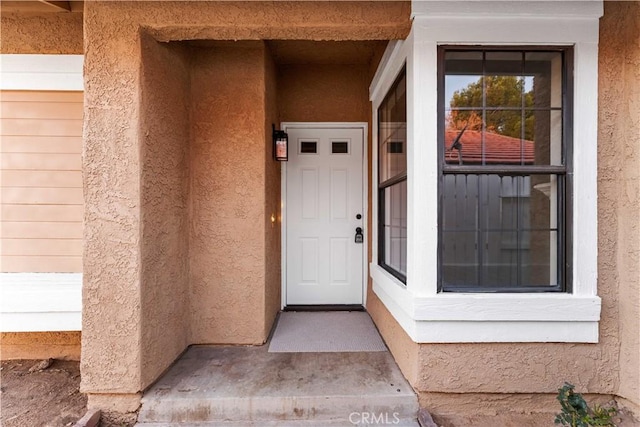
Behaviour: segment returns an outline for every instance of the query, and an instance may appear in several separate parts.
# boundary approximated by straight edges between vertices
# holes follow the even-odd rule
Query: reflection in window
[[[444,60],[446,71],[444,78],[445,161],[452,164],[509,164],[562,165],[562,135],[563,51],[505,51],[473,51],[457,50],[446,52]]]
[[[406,74],[403,70],[392,86],[378,109],[378,154],[379,158],[378,169],[379,180],[378,185],[378,223],[378,264],[404,282],[406,276],[407,234],[407,189],[406,140]]]
[[[568,290],[565,262],[569,250],[564,243],[567,239],[566,212],[568,195],[566,152],[569,141],[566,137],[566,70],[571,49],[512,50],[511,49],[444,48],[439,73],[444,89],[440,109],[441,131],[439,140],[442,177],[440,184],[441,201],[440,218],[440,290],[505,291]]]

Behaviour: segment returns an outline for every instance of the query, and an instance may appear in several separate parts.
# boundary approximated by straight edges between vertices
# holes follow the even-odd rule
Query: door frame
[[[365,229],[364,238],[362,248],[363,252],[362,263],[362,305],[366,308],[368,276],[367,271],[369,248],[367,224],[369,219],[368,206],[369,201],[368,194],[368,122],[281,122],[281,129],[286,132],[290,128],[305,129],[358,129],[363,131],[362,185],[363,214]],[[286,214],[287,206],[287,162],[282,162],[281,165],[281,309],[286,308],[287,282],[287,218]],[[288,149],[292,149],[291,144]]]

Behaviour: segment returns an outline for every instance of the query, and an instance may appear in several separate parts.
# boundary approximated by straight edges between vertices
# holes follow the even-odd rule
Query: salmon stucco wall
[[[40,14],[30,13],[4,12],[0,3],[0,53],[7,54],[83,54],[83,14],[78,12],[68,13],[44,13]]]
[[[85,87],[83,167],[85,211],[83,266],[83,322],[81,372],[81,391],[95,394],[110,393],[137,394],[144,388],[141,379],[141,267],[141,182],[140,178],[141,162],[139,126],[140,109],[139,105],[141,57],[138,27],[132,23],[122,19],[114,19],[117,15],[101,15],[98,3],[89,2],[85,4],[84,24],[86,49],[84,67]]]
[[[281,206],[281,169],[280,162],[275,161],[273,157],[272,124],[278,128],[280,123],[277,93],[278,86],[276,66],[269,48],[264,48],[265,76],[265,131],[264,135],[265,141],[265,183],[264,187],[265,207],[265,306],[264,332],[265,336],[269,334],[276,317],[281,307],[281,221],[282,217]]]
[[[623,404],[631,405],[640,419],[640,176],[640,2],[605,2],[605,15],[601,20],[599,74],[599,195],[600,288],[610,288],[617,296],[617,319],[619,330],[619,386],[616,394],[627,400]]]
[[[346,65],[340,64],[290,64],[278,66],[278,98],[281,121],[286,122],[370,122],[369,110],[368,89],[370,83],[367,64]]]
[[[419,394],[420,404],[430,409],[439,423],[455,425],[458,415],[465,413],[486,414],[485,424],[478,421],[478,425],[493,425],[500,420],[492,417],[505,412],[533,413],[558,411],[554,395],[565,380],[575,384],[578,391],[606,396],[620,395],[633,406],[637,406],[639,381],[640,354],[638,326],[640,289],[639,239],[640,193],[639,189],[640,153],[640,106],[637,102],[640,82],[639,52],[638,35],[638,2],[605,2],[605,15],[601,22],[599,89],[600,94],[599,149],[599,266],[598,293],[602,300],[599,342],[595,344],[534,343],[430,344],[414,344],[399,328],[397,323],[371,291],[368,308],[401,368]],[[482,395],[482,405],[478,404],[478,395]]]
[[[148,384],[155,380],[189,344],[189,190],[189,157],[190,77],[188,52],[186,48],[176,43],[159,43],[144,33],[140,35],[142,63],[140,85],[140,115],[139,128],[141,164],[141,320],[142,384]]]
[[[265,136],[264,97],[265,93],[264,42],[224,42],[212,47],[192,50],[191,89],[191,134],[192,138],[191,157],[191,222],[190,249],[191,323],[193,343],[260,344],[265,342],[264,323],[265,273]]]
[[[182,344],[181,337],[163,336],[162,325],[179,314],[185,303],[190,311],[188,343],[263,343],[279,298],[279,265],[272,250],[280,245],[278,228],[271,228],[270,215],[276,210],[278,166],[267,160],[270,136],[265,128],[275,113],[264,105],[273,102],[273,93],[265,97],[268,61],[263,40],[338,40],[391,39],[408,35],[410,2],[271,2],[85,2],[84,17],[85,74],[84,141],[83,165],[85,203],[82,365],[82,391],[89,393],[89,406],[134,410],[137,398]],[[158,228],[165,223],[174,234],[183,231],[183,193],[161,192],[168,200],[160,201],[154,193],[146,194],[145,183],[182,185],[184,176],[177,172],[188,149],[188,243],[178,237],[163,235]],[[178,144],[182,129],[173,130],[165,137],[144,127],[158,121],[145,107],[158,102],[172,102],[178,105],[158,106],[154,114],[183,114],[183,102],[189,103],[189,148]],[[184,67],[178,48],[156,45],[144,33],[161,42],[182,42],[189,52],[189,101],[185,100],[161,82],[174,75],[180,88],[185,84],[181,74]],[[181,257],[169,258],[188,244],[189,296],[183,301],[180,290],[185,269]],[[208,44],[205,40],[242,40],[257,40],[252,44]],[[144,85],[168,92],[167,97],[141,94]],[[160,314],[161,308],[172,302],[177,294],[179,303],[167,318]],[[150,362],[153,352],[167,344],[171,350],[166,356]],[[179,68],[171,72],[156,63],[163,59]],[[171,273],[162,278],[154,266],[167,266]],[[158,171],[163,164],[170,169],[169,177],[161,177]],[[176,292],[167,292],[170,280],[177,277]],[[162,155],[177,155],[178,159],[160,160]],[[180,332],[184,325],[177,324],[168,331]],[[167,118],[167,126],[177,121]]]

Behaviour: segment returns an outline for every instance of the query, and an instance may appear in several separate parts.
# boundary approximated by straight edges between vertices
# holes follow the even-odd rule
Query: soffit
[[[274,62],[279,65],[306,65],[310,64],[317,65],[327,64],[340,65],[369,64],[372,58],[379,52],[384,51],[388,41],[318,41],[296,40],[269,40],[265,42],[272,55]],[[190,46],[200,48],[241,48],[254,47],[262,43],[259,41],[235,41],[213,40],[191,40],[186,42]]]
[[[266,43],[270,49],[275,63],[281,65],[326,64],[369,64],[371,60],[379,51],[383,51],[389,41],[309,41],[295,40],[291,41],[279,40],[271,40]]]

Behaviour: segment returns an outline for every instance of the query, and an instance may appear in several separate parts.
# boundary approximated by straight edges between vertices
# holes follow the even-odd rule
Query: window
[[[440,107],[439,112],[440,205],[439,210],[439,291],[505,292],[565,291],[570,289],[570,271],[564,260],[570,258],[568,207],[571,187],[570,177],[571,121],[569,103],[571,95],[571,86],[567,79],[572,53],[570,48],[473,48],[456,46],[439,48]]]
[[[332,154],[349,154],[349,142],[347,141],[333,141],[332,144]]]
[[[406,66],[406,138],[383,137],[390,142],[388,151],[378,146],[373,155],[377,172],[386,153],[406,156],[406,256],[406,278],[402,282],[383,265],[383,251],[390,243],[377,226],[374,232],[373,259],[369,266],[373,292],[413,341],[420,343],[516,342],[598,342],[601,301],[597,294],[598,254],[597,175],[598,97],[598,24],[603,12],[602,2],[587,2],[580,9],[566,2],[546,2],[543,8],[524,2],[512,2],[509,8],[491,9],[483,2],[437,2],[413,1],[413,26],[407,39],[390,42],[369,88],[376,122],[400,72]],[[374,222],[384,225],[383,193],[373,191]],[[382,145],[383,136],[376,131],[374,141]]]
[[[378,173],[379,182],[378,193],[379,212],[378,217],[378,264],[404,283],[406,279],[407,257],[407,164],[406,153],[401,149],[406,139],[406,74],[403,70],[387,93],[378,110],[378,152],[379,156]]]
[[[300,154],[317,154],[317,141],[300,141]]]

